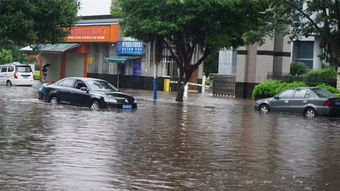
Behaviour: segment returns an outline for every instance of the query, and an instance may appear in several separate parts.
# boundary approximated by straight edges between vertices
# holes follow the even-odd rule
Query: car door
[[[298,113],[302,113],[304,109],[306,104],[308,104],[308,98],[306,97],[307,93],[308,90],[306,89],[297,88],[294,94],[292,99],[290,101],[290,111],[293,112]]]
[[[1,71],[2,66],[0,64],[0,84],[4,84],[2,83],[3,79],[3,73]]]
[[[58,98],[61,103],[69,104],[73,104],[72,101],[72,97],[74,92],[74,88],[73,88],[75,81],[75,79],[69,78],[67,78],[58,83]]]
[[[289,112],[290,110],[290,102],[294,93],[295,90],[293,89],[288,89],[281,92],[281,93],[274,97],[274,99],[271,103],[270,106],[272,111]]]
[[[88,91],[81,90],[81,88],[87,88],[86,84],[81,80],[76,80],[75,85],[74,83],[74,88],[72,96],[71,101],[74,105],[87,106],[90,100],[90,93],[89,95]]]
[[[8,76],[7,71],[8,66],[1,66],[0,77],[0,84],[2,85],[6,84],[7,76]]]

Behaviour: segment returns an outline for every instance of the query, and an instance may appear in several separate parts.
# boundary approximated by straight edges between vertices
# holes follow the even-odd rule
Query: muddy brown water
[[[321,117],[313,119],[306,119],[299,115],[276,113],[261,115],[253,110],[253,101],[211,97],[207,94],[201,95],[190,94],[183,104],[174,103],[174,95],[160,92],[158,102],[151,101],[151,92],[146,91],[126,90],[137,98],[139,106],[137,110],[120,110],[93,112],[86,108],[61,105],[54,106],[38,101],[35,87],[0,87],[0,190],[157,190],[234,190],[238,191],[305,190],[340,190],[340,118]]]

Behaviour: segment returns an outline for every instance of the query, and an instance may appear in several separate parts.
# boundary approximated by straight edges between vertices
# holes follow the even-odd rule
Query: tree
[[[321,41],[320,46],[324,51],[322,55],[318,55],[323,59],[324,59],[332,65],[340,67],[340,0],[276,0],[277,6],[285,6],[285,12],[280,13],[282,18],[287,18],[286,23],[291,24],[292,28],[292,38],[297,38],[303,36],[319,36]]]
[[[77,12],[79,8],[79,4],[77,0],[0,0],[0,47],[9,43],[19,45],[36,44],[48,42],[56,43],[57,42],[63,41],[69,32],[69,27],[73,26],[78,21]]]
[[[11,50],[3,49],[4,48],[0,49],[0,64],[5,64],[11,62],[12,62],[13,59],[12,52]]]
[[[224,47],[237,47],[246,43],[254,43],[262,40],[268,30],[269,26],[267,22],[269,16],[266,12],[269,8],[271,4],[271,0],[258,0],[256,1],[250,0],[149,0],[120,0],[112,5],[112,14],[123,19],[122,25],[124,34],[147,42],[153,42],[156,47],[165,47],[170,50],[171,54],[179,68],[179,73],[178,88],[176,100],[182,102],[183,98],[184,87],[190,78],[192,74],[207,57],[212,52],[214,52]],[[201,57],[195,63],[191,63],[193,55],[195,51],[201,51]],[[161,56],[157,54],[157,61]]]

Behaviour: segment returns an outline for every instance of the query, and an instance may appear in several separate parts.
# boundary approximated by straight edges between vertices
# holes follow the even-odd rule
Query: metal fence
[[[237,75],[227,75],[211,74],[211,80],[212,94],[216,96],[222,96],[235,97],[236,76]]]

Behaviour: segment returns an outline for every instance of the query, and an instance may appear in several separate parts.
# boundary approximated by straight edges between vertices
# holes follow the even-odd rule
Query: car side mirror
[[[275,94],[274,99],[279,99],[279,97],[280,96],[276,95]]]
[[[85,91],[88,92],[88,89],[85,87],[81,87],[80,89],[81,91]]]

